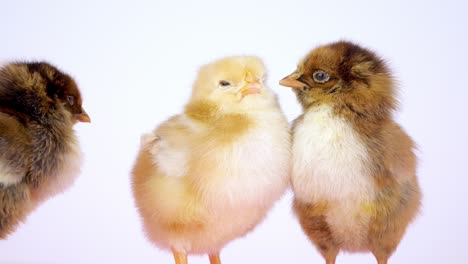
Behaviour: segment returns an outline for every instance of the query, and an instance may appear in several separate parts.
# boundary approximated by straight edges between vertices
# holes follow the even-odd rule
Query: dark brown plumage
[[[90,122],[89,117],[82,107],[82,99],[75,81],[69,76],[48,63],[42,62],[35,63],[11,63],[0,68],[0,239],[6,238],[8,234],[12,233],[20,222],[42,201],[55,194],[62,191],[72,183],[79,170],[80,160],[80,152],[77,140],[72,127],[77,121]]]
[[[392,114],[397,105],[396,91],[390,71],[382,59],[371,51],[349,42],[342,41],[314,48],[299,64],[297,70],[282,80],[280,84],[293,88],[305,112],[293,124],[293,162],[292,183],[295,194],[294,209],[304,231],[324,257],[328,263],[335,263],[335,258],[340,251],[371,251],[380,264],[385,264],[398,245],[407,227],[419,210],[421,197],[419,185],[416,176],[416,158],[413,152],[414,143],[410,138],[393,119]]]

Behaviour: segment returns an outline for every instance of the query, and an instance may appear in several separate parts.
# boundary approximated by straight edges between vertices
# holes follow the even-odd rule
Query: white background
[[[314,46],[341,39],[353,40],[376,51],[389,62],[400,84],[402,107],[396,118],[419,145],[419,175],[424,194],[423,209],[392,258],[390,263],[463,263],[468,257],[467,198],[467,116],[468,7],[463,1],[375,1],[254,1],[238,0],[227,3],[216,1],[99,1],[1,1],[0,8],[0,60],[49,60],[75,77],[84,95],[84,106],[92,118],[92,124],[78,124],[76,128],[86,157],[81,176],[69,191],[50,200],[29,216],[26,222],[6,241],[0,241],[0,263],[173,263],[171,254],[153,247],[144,236],[131,194],[129,174],[139,143],[139,135],[180,111],[187,99],[198,66],[213,59],[227,55],[254,54],[263,58],[269,70],[269,85],[279,95],[282,106],[290,121],[300,114],[300,109],[291,91],[278,85],[278,80],[293,70],[298,60]],[[277,205],[264,223],[250,234],[227,245],[222,254],[223,263],[323,263],[321,258],[303,234],[290,209],[291,197],[289,192]],[[340,254],[338,263],[376,263],[370,254]],[[189,259],[190,263],[208,263],[208,258],[195,256]]]

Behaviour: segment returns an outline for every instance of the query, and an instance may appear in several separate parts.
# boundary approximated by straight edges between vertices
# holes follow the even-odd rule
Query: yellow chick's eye
[[[220,87],[221,86],[226,87],[231,85],[228,81],[222,80],[219,82]]]

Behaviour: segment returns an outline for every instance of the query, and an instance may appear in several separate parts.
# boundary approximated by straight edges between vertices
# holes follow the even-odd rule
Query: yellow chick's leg
[[[181,253],[173,249],[172,250],[175,261],[175,264],[186,264],[188,263],[187,259],[187,255],[183,253]]]
[[[326,263],[327,264],[335,264],[336,260],[337,253],[333,253],[331,254],[330,254],[326,256],[325,255]]]
[[[210,264],[221,264],[219,253],[215,253],[217,254],[210,254],[209,256]]]
[[[387,258],[382,258],[384,259],[377,259],[378,263],[379,264],[387,264]]]

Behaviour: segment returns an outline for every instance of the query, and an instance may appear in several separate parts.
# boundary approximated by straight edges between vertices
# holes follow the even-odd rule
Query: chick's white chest
[[[198,159],[198,163],[202,163],[205,169],[199,172],[203,179],[199,186],[205,212],[202,217],[209,227],[208,232],[201,235],[189,243],[192,250],[200,252],[211,250],[218,250],[231,240],[244,235],[251,231],[262,220],[273,205],[283,194],[289,186],[290,164],[290,135],[286,119],[270,118],[266,115],[265,119],[259,119],[253,128],[230,143],[224,145],[216,143]]]
[[[293,139],[293,183],[296,196],[305,202],[324,199],[329,200],[340,200],[352,197],[367,197],[372,196],[373,190],[372,180],[366,166],[369,159],[366,147],[352,127],[347,121],[334,115],[331,107],[324,105],[311,110],[305,114],[303,122],[296,127]]]
[[[292,152],[293,158],[292,183],[296,199],[306,203],[326,202],[329,206],[326,215],[326,221],[334,233],[344,244],[345,249],[355,250],[361,248],[366,239],[367,228],[370,218],[363,212],[362,207],[364,203],[373,200],[375,192],[373,180],[368,169],[369,154],[366,147],[349,122],[333,114],[331,106],[320,106],[305,113],[303,121],[296,127],[293,137],[293,145]]]
[[[282,120],[266,120],[257,121],[257,125],[247,133],[231,144],[218,149],[211,157],[217,166],[212,172],[214,173],[210,192],[212,201],[222,202],[224,207],[226,203],[237,204],[248,204],[254,201],[260,206],[266,205],[268,206],[280,196],[285,190],[289,181],[290,163],[290,143],[287,123]]]

